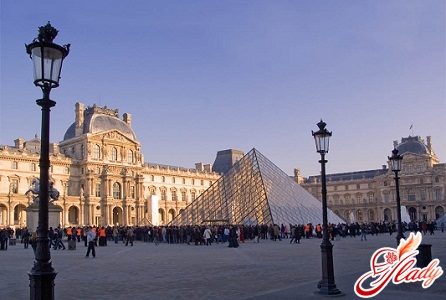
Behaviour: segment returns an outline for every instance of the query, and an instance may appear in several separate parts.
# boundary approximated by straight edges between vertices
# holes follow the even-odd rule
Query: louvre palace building
[[[402,138],[401,142],[394,141],[393,145],[403,157],[399,174],[399,185],[402,217],[402,221],[434,221],[445,214],[446,202],[446,163],[440,163],[433,149],[431,136],[427,136],[425,141],[418,136],[410,136],[406,138]],[[334,174],[328,174],[326,178],[327,190],[327,205],[334,212],[348,222],[389,222],[397,220],[396,190],[395,183],[395,174],[390,168],[390,161],[387,161],[387,165],[383,165],[380,169]],[[299,170],[295,169],[294,179],[316,198],[321,199],[321,176],[312,176],[305,178],[301,176]],[[387,154],[391,156],[391,151]],[[386,153],[382,153],[384,158]]]
[[[197,163],[195,169],[145,163],[144,156],[140,151],[140,145],[131,126],[131,114],[124,113],[120,120],[118,110],[95,106],[85,108],[83,103],[76,103],[74,122],[67,130],[61,143],[50,143],[50,180],[60,194],[59,199],[53,203],[62,207],[61,226],[94,225],[131,225],[152,224],[152,215],[157,216],[156,225],[166,224],[222,175],[218,172],[212,172],[212,164]],[[33,195],[29,191],[34,178],[39,178],[40,140],[37,136],[29,141],[19,138],[14,141],[14,146],[0,146],[0,226],[26,227],[26,208],[33,203]]]
[[[219,151],[213,164],[196,163],[194,169],[144,162],[144,156],[140,151],[141,146],[131,126],[131,114],[124,113],[120,119],[118,110],[95,105],[85,108],[83,103],[75,103],[74,123],[68,127],[61,143],[50,143],[50,180],[60,193],[59,199],[53,203],[61,207],[60,225],[65,227],[83,225],[165,225],[187,211],[186,207],[203,194],[206,201],[213,201],[205,192],[214,184],[218,185],[208,190],[214,194],[221,189],[227,195],[228,189],[218,187],[222,184],[237,187],[242,185],[263,192],[265,200],[259,201],[259,207],[266,210],[281,199],[284,192],[277,184],[275,193],[273,187],[265,185],[270,174],[273,182],[285,182],[279,170],[259,153],[254,150],[246,155],[241,151],[232,149]],[[396,219],[396,208],[394,174],[386,165],[380,169],[327,175],[328,207],[338,216],[349,222],[390,221]],[[441,164],[433,151],[430,136],[425,143],[420,137],[402,138],[401,143],[393,142],[404,158],[400,178],[401,201],[412,220],[434,220],[445,212],[446,164]],[[27,209],[34,201],[34,195],[29,191],[39,176],[40,138],[36,136],[26,142],[22,137],[14,140],[14,145],[0,145],[0,227],[24,228],[27,224]],[[297,182],[309,196],[321,199],[320,176],[302,177],[296,168],[294,175],[288,177]],[[253,162],[264,170],[257,183],[252,181],[252,171],[244,171],[250,178],[241,178],[243,173],[234,173],[229,180],[219,180],[239,161],[244,161],[244,166],[252,166]],[[302,195],[299,212],[304,215],[309,206],[304,203],[314,203],[296,187],[297,194]],[[280,203],[274,216],[287,215]],[[211,208],[219,206],[208,202],[197,206]],[[259,197],[236,195],[246,201]]]

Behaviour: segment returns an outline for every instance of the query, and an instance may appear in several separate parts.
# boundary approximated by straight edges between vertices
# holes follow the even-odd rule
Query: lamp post
[[[343,293],[336,287],[334,273],[332,244],[330,241],[328,228],[327,205],[327,199],[326,178],[325,165],[327,161],[324,154],[328,153],[329,147],[329,140],[332,134],[325,127],[326,123],[321,120],[317,125],[320,129],[316,132],[312,131],[312,134],[315,140],[316,148],[317,152],[321,154],[321,160],[318,161],[321,163],[321,173],[322,195],[323,225],[323,237],[321,245],[322,271],[322,278],[318,285],[319,291],[316,293],[326,295],[342,295]]]
[[[42,89],[43,95],[42,99],[36,100],[37,105],[41,106],[42,113],[41,128],[41,146],[39,163],[40,171],[39,207],[38,216],[37,239],[37,249],[33,268],[28,273],[30,281],[30,299],[41,300],[54,299],[54,280],[57,274],[52,267],[48,234],[49,212],[48,208],[49,202],[49,169],[50,165],[49,154],[50,109],[57,103],[49,98],[51,89],[59,86],[59,82],[63,59],[69,54],[69,44],[62,46],[53,43],[54,38],[57,36],[58,31],[49,22],[44,26],[39,27],[38,36],[31,44],[26,45],[26,50],[33,62],[34,72],[34,84]]]
[[[401,164],[403,157],[403,156],[398,154],[399,151],[395,148],[392,151],[392,156],[388,158],[391,164],[391,168],[395,175],[394,179],[395,179],[396,194],[397,210],[397,211],[398,233],[396,238],[397,242],[397,246],[399,246],[400,242],[400,240],[405,238],[403,234],[401,216],[401,205],[400,200],[399,183],[399,179],[398,174],[401,170]]]

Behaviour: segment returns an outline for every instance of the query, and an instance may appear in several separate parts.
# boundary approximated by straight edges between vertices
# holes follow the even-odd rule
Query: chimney
[[[19,149],[23,149],[24,147],[24,140],[23,138],[19,138],[15,140],[14,139],[15,147],[15,148]]]
[[[123,121],[130,126],[131,126],[131,114],[125,113],[123,115]]]
[[[75,105],[75,136],[78,136],[82,134],[83,133],[84,115],[84,104],[77,102]]]
[[[212,164],[208,164],[204,165],[204,171],[208,172],[212,172]]]
[[[195,163],[196,170],[199,171],[204,171],[204,165],[201,161],[200,163]]]
[[[429,152],[429,154],[432,154],[433,153],[432,148],[432,143],[431,136],[427,136],[426,138],[427,142],[427,148]]]
[[[396,148],[398,144],[398,141],[396,140],[392,142],[394,143],[393,144],[394,148]]]
[[[387,166],[383,164],[382,167],[383,170],[386,170],[387,168]]]
[[[49,153],[52,154],[59,154],[59,150],[58,143],[50,143]]]

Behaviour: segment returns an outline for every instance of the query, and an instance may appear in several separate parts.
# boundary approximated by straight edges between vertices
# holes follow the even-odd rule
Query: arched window
[[[117,161],[117,151],[116,147],[112,147],[111,152],[111,160],[113,161]]]
[[[93,158],[99,159],[100,158],[100,154],[101,150],[99,145],[95,144],[93,147]]]
[[[113,198],[116,199],[121,199],[121,185],[117,182],[116,181],[113,185]]]
[[[132,163],[134,162],[133,155],[133,151],[129,149],[127,155],[127,159],[128,163]]]

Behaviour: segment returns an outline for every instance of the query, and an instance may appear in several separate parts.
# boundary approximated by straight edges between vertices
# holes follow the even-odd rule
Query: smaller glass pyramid
[[[204,192],[174,219],[169,224],[178,226],[185,225],[222,224],[242,224],[246,225],[265,224],[305,224],[309,223],[316,224],[322,224],[322,203],[309,193],[294,180],[255,149],[252,149],[229,170]],[[328,222],[337,224],[346,222],[329,209],[328,214]]]

